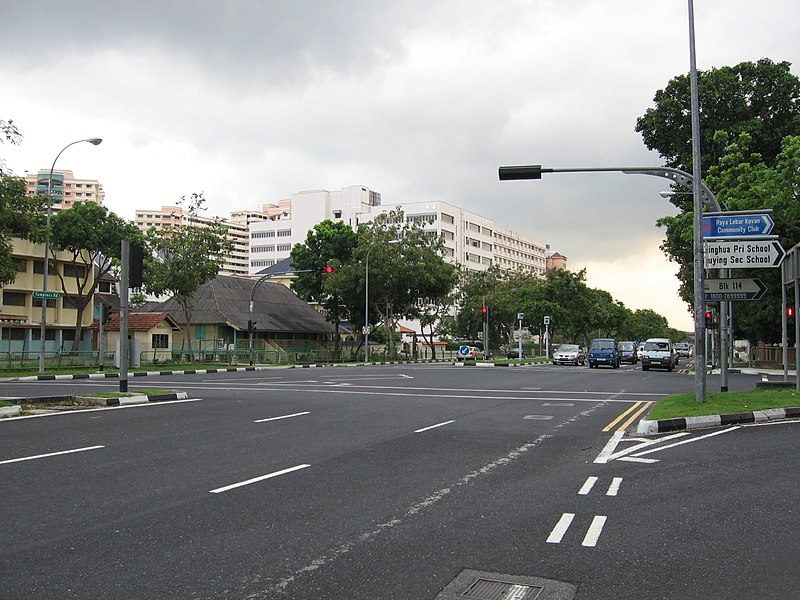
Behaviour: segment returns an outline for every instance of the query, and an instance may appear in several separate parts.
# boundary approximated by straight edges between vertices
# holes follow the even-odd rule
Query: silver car
[[[584,365],[586,360],[585,353],[579,345],[573,344],[560,344],[556,349],[553,356],[553,364],[571,364],[576,366],[580,365]]]

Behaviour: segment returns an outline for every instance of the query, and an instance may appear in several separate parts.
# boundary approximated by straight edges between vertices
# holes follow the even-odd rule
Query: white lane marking
[[[0,419],[0,423],[26,419],[30,419],[47,417],[71,415],[78,415],[95,412],[141,408],[142,407],[154,407],[180,403],[197,402],[203,400],[199,398],[188,399],[169,401],[149,402],[145,403],[105,407],[93,409],[86,409],[63,411],[16,417],[9,417]]]
[[[454,420],[449,420],[451,421],[448,421],[437,424],[420,429],[414,431],[414,433],[419,433],[430,430],[436,428],[441,427],[454,422]]]
[[[291,414],[256,420],[253,422],[257,423],[261,423],[271,421],[286,419],[309,414],[311,413],[307,410],[306,412],[302,412]]]
[[[606,516],[595,516],[583,541],[581,546],[588,547],[595,547],[602,532],[602,531],[607,518]]]
[[[211,490],[210,493],[220,493],[272,478],[309,467],[309,464],[302,464],[296,466],[247,480]]]
[[[0,465],[44,458],[68,454],[93,450],[104,448],[106,446],[100,445],[81,448],[55,452],[32,456],[0,461]]]
[[[659,462],[659,460],[657,459],[635,458],[633,457],[622,457],[617,460],[631,462],[650,464]]]
[[[552,420],[554,416],[550,415],[526,415],[523,419],[530,420]]]
[[[623,479],[620,477],[616,477],[612,479],[611,484],[608,489],[606,493],[607,496],[617,496]]]
[[[582,495],[588,495],[595,484],[598,480],[598,477],[594,476],[590,476],[592,477],[588,477],[586,481],[577,494]]]
[[[547,543],[557,544],[561,542],[563,538],[570,526],[575,516],[575,513],[564,513],[550,534],[547,540]]]
[[[541,405],[543,406],[562,407],[571,407],[575,406],[575,402],[545,402]]]
[[[642,438],[629,438],[623,441],[630,442],[641,442],[622,451],[615,452],[616,448],[623,439],[625,431],[620,429],[614,433],[607,444],[594,461],[594,463],[603,464],[637,453],[636,456],[640,456],[639,450],[669,440],[690,435],[689,432],[681,432],[653,440],[649,440]]]
[[[698,441],[707,438],[712,437],[733,431],[739,428],[739,426],[734,426],[724,430],[720,430],[704,435],[685,440],[657,448],[637,453],[631,456],[638,458],[651,453],[663,450]]]

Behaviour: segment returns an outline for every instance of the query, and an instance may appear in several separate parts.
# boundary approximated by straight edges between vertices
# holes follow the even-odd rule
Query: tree
[[[370,322],[375,323],[378,314],[389,331],[388,339],[390,356],[395,354],[394,334],[397,326],[396,318],[416,319],[422,315],[422,305],[450,294],[455,282],[456,267],[443,259],[443,242],[441,238],[428,235],[418,222],[406,220],[402,209],[377,216],[372,222],[361,224],[358,231],[358,244],[353,253],[352,259],[327,278],[326,290],[339,295],[346,303],[352,322],[364,322],[366,262],[369,257]]]
[[[704,180],[726,210],[759,209],[773,207],[776,233],[782,234],[784,247],[790,247],[797,242],[797,143],[793,137],[800,129],[800,79],[790,72],[790,63],[762,59],[755,63],[743,63],[698,74],[701,120],[702,167]],[[656,107],[649,109],[637,120],[636,131],[640,132],[647,147],[658,151],[669,166],[692,172],[689,81],[687,76],[681,75],[671,80],[666,89],[658,91],[655,96]],[[675,195],[671,201],[683,211],[678,216],[659,219],[658,225],[665,228],[665,239],[661,247],[669,259],[678,263],[681,297],[691,306],[693,297],[693,209],[690,195]],[[780,290],[777,269],[747,270],[747,277],[757,276],[768,282],[769,296],[757,302],[738,303],[734,312],[735,326],[751,340],[778,341],[780,313],[776,308],[774,294]]]
[[[335,325],[335,350],[340,350],[339,323],[347,317],[347,308],[344,304],[341,296],[326,288],[327,275],[321,274],[321,270],[332,263],[339,265],[346,263],[350,260],[357,242],[357,235],[349,225],[343,222],[333,222],[327,219],[308,231],[305,244],[296,244],[291,251],[292,265],[299,272],[292,284],[293,291],[303,300],[321,302],[324,306],[327,320]]]
[[[28,196],[24,179],[15,176],[5,168],[4,162],[0,158],[0,287],[12,283],[18,274],[17,268],[12,259],[12,247],[11,238],[15,237],[37,241],[42,239],[44,220],[45,199],[40,196]],[[22,137],[12,120],[0,120],[0,143],[7,142],[16,145],[21,143]]]
[[[68,252],[71,256],[71,260],[63,265],[57,272],[65,302],[70,302],[72,307],[76,309],[75,332],[72,349],[77,352],[81,340],[83,315],[87,306],[91,303],[101,278],[111,270],[115,260],[119,261],[122,239],[141,240],[142,235],[133,223],[127,222],[104,207],[91,202],[80,202],[70,209],[57,212],[51,217],[51,238],[50,251],[53,259],[61,252]],[[68,291],[70,281],[74,283],[74,291]]]
[[[188,198],[182,196],[179,206],[188,202],[188,222],[168,229],[159,230],[152,228],[147,232],[146,237],[152,253],[146,253],[144,273],[145,277],[144,288],[148,293],[157,295],[171,294],[183,310],[190,362],[194,360],[192,333],[192,326],[194,311],[194,296],[200,286],[214,278],[223,264],[225,255],[231,252],[233,246],[228,236],[228,229],[223,220],[214,217],[211,223],[199,223],[197,219],[205,201],[202,193],[194,193]]]

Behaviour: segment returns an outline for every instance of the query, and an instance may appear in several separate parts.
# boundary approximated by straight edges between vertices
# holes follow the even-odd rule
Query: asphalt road
[[[796,423],[733,428],[641,438],[625,431],[648,405],[664,395],[693,390],[693,376],[627,367],[618,370],[569,367],[483,368],[430,364],[284,370],[143,378],[131,382],[131,389],[168,388],[188,392],[190,400],[0,421],[0,598],[156,598],[427,599],[451,597],[482,598],[463,587],[446,587],[459,575],[522,586],[492,598],[563,598],[592,599],[793,597],[800,583],[795,567],[800,551],[793,529],[800,495],[794,474],[798,459]],[[0,396],[99,391],[119,386],[114,380],[0,383]],[[730,389],[753,389],[757,378],[732,373]],[[541,584],[525,589],[523,579]]]

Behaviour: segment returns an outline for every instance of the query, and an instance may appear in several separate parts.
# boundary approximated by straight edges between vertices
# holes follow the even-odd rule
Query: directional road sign
[[[760,279],[705,279],[704,301],[722,301],[755,300],[761,299],[767,291],[767,287]]]
[[[761,236],[770,234],[774,226],[774,222],[769,214],[722,214],[703,217],[703,237],[741,238],[751,236]]]
[[[35,290],[33,293],[33,299],[57,299],[60,297],[60,293],[56,291],[44,291]]]
[[[776,240],[752,241],[743,240],[731,241],[715,241],[705,240],[704,245],[704,268],[708,269],[717,268],[761,268],[778,267],[785,256],[785,250]]]

